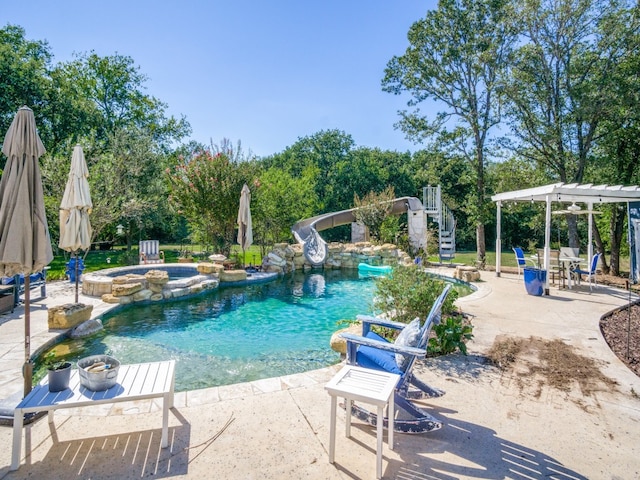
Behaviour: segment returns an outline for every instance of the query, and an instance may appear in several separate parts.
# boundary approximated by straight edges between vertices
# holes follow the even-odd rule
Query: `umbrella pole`
[[[24,395],[25,397],[32,391],[32,385],[33,365],[31,361],[30,346],[30,278],[29,274],[25,274],[24,284],[25,292],[25,362],[23,366],[24,386]]]
[[[78,255],[76,250],[75,255],[75,260],[76,258],[75,265],[75,302],[77,305],[79,298],[78,299],[79,282],[78,273],[79,269],[78,264]]]

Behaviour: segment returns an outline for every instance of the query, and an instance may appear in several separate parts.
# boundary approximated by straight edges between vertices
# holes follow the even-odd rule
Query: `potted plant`
[[[55,349],[46,355],[45,358],[44,364],[48,371],[48,387],[50,392],[59,392],[68,388],[69,386],[72,363],[64,360],[59,360],[56,358]]]
[[[178,261],[178,263],[191,263],[193,262],[193,258],[191,252],[185,249],[179,252]]]

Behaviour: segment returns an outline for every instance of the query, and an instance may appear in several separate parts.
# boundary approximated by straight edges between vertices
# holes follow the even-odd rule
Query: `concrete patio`
[[[515,274],[483,272],[479,292],[459,300],[457,305],[473,318],[474,336],[469,356],[451,355],[419,363],[419,377],[448,393],[421,404],[446,422],[442,429],[425,435],[395,435],[395,450],[384,449],[383,478],[414,479],[640,479],[640,379],[609,350],[598,328],[600,316],[628,302],[628,292],[601,286],[589,294],[588,287],[571,290],[552,289],[549,297],[528,296]],[[0,479],[46,478],[69,479],[201,478],[242,479],[346,479],[375,478],[375,429],[354,419],[351,440],[344,437],[344,412],[339,411],[335,465],[328,464],[330,398],[323,386],[341,366],[291,376],[176,394],[175,407],[170,414],[170,448],[160,449],[160,404],[150,401],[55,412],[55,431],[44,418],[25,428],[27,455],[18,471],[10,472],[12,428],[0,425]],[[520,389],[517,380],[487,364],[483,356],[498,335],[561,339],[582,354],[598,360],[604,374],[617,381],[617,387],[585,397],[576,388],[567,394],[544,386],[537,396]],[[23,307],[0,317],[0,395],[8,405],[20,398],[22,387],[20,370],[23,360]],[[72,301],[73,291],[67,282],[49,284],[47,299],[32,306],[33,350],[51,339],[45,307]],[[95,303],[95,314],[105,307],[97,300],[81,296],[80,302]]]

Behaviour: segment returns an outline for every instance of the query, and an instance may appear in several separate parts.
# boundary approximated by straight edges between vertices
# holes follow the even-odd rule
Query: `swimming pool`
[[[108,353],[124,363],[148,362],[163,359],[176,359],[176,390],[181,391],[237,383],[313,370],[339,362],[339,354],[330,349],[329,340],[334,331],[344,327],[340,320],[354,319],[358,313],[373,313],[374,281],[370,278],[360,278],[355,270],[334,270],[308,274],[296,273],[267,283],[238,287],[224,287],[194,298],[127,307],[106,315],[103,319],[104,329],[92,337],[65,341],[55,346],[56,352],[73,352],[64,356],[72,362],[89,355]]]

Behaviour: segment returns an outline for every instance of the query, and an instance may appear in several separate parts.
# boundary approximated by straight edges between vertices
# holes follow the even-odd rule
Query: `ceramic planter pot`
[[[71,366],[72,366],[70,362],[66,362],[63,367],[55,370],[48,370],[48,383],[50,392],[59,392],[64,390],[68,388],[69,386],[71,370]]]

